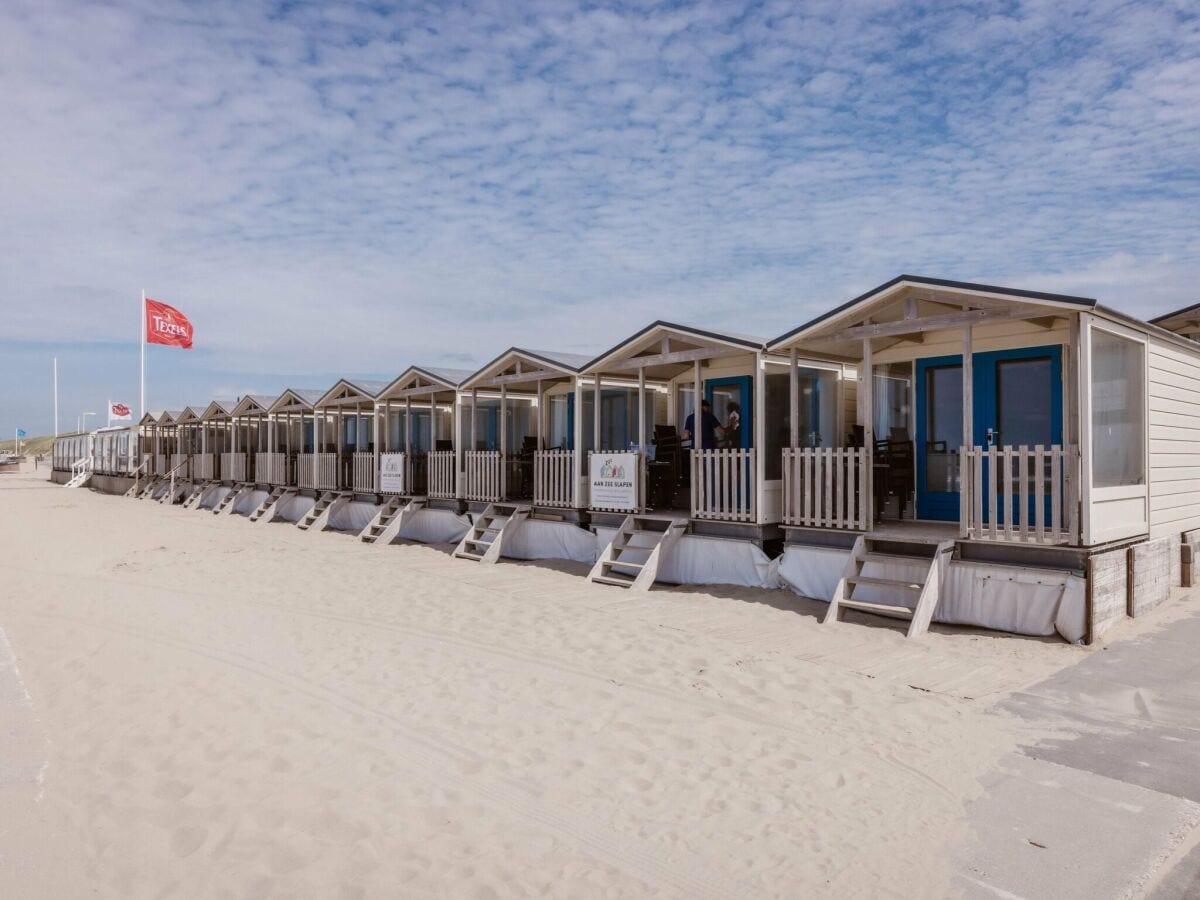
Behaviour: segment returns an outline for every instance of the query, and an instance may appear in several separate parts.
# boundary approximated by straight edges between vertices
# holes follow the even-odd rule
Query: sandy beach
[[[447,548],[412,545],[369,547],[346,535],[321,534],[53,486],[31,473],[0,479],[0,694],[6,727],[1,728],[0,896],[366,897],[385,896],[526,897],[940,896],[952,893],[949,851],[967,838],[966,806],[981,793],[981,778],[1028,736],[1028,726],[997,702],[1092,653],[1060,642],[942,628],[913,643],[900,630],[852,618],[841,626],[821,627],[820,606],[779,591],[668,589],[640,596],[583,581],[578,566],[510,563],[486,566],[449,558]]]

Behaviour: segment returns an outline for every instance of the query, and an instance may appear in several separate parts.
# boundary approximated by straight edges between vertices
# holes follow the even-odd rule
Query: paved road
[[[1148,896],[1160,900],[1200,896],[1200,597],[1175,600],[1198,607],[1186,616],[1150,633],[1116,642],[1028,690],[1011,696],[1003,705],[1043,733],[1004,763],[988,784],[987,794],[970,808],[974,835],[959,870],[957,888],[971,897],[1080,898]]]

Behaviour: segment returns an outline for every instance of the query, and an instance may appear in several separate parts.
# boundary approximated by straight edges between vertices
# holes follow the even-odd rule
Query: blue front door
[[[970,438],[975,446],[1049,446],[1062,443],[1062,393],[1061,346],[1052,346],[977,353],[973,357],[973,433]],[[959,450],[963,442],[962,356],[948,356],[917,361],[916,368],[916,409],[917,517],[924,519],[954,521],[959,517]]]
[[[726,430],[726,437],[732,441],[732,448],[748,449],[753,446],[752,409],[752,379],[748,376],[709,379],[704,381],[705,397],[712,406],[712,410],[722,428]],[[703,449],[717,449],[711,446]]]

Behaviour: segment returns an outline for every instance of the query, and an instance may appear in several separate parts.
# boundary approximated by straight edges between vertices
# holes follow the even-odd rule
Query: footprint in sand
[[[207,830],[199,826],[185,826],[174,831],[170,841],[171,849],[177,857],[182,858],[189,856],[202,846],[207,837]]]

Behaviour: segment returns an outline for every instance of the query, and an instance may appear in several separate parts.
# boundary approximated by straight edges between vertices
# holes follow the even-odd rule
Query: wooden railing
[[[1078,461],[1077,447],[1045,446],[960,448],[960,470],[963,474],[960,496],[960,530],[963,537],[978,540],[1049,544],[1074,543],[1078,533],[1075,490]]]
[[[247,454],[223,452],[221,456],[221,474],[224,481],[245,482],[247,478]]]
[[[191,467],[192,477],[197,480],[208,481],[214,480],[215,476],[215,465],[214,467],[215,454],[193,454],[191,457]]]
[[[464,456],[464,495],[467,500],[489,502],[502,501],[501,465],[501,455],[499,451],[465,451]]]
[[[756,521],[755,449],[691,450],[691,515],[695,518],[724,521],[751,522]]]
[[[377,491],[374,456],[373,452],[354,452],[352,456],[352,487],[354,491],[372,493]]]
[[[456,479],[455,475],[456,461],[455,451],[431,451],[426,455],[427,473],[427,496],[440,499],[453,499],[456,495]]]
[[[256,477],[258,481],[278,486],[286,486],[292,483],[289,473],[288,459],[286,453],[272,452],[257,452],[255,456],[255,463]]]
[[[868,502],[871,490],[868,468],[868,456],[866,448],[784,448],[783,453],[783,519],[785,525],[860,530],[868,529]]]
[[[330,452],[302,453],[297,455],[297,480],[299,487],[320,490],[338,490],[340,487],[338,475],[338,454]]]
[[[187,454],[173,453],[170,459],[170,470],[175,473],[177,478],[184,479],[188,478],[188,467],[189,457]]]
[[[574,452],[570,450],[539,450],[534,453],[534,476],[533,499],[534,505],[551,507],[570,508],[575,505],[576,476],[574,462]]]

